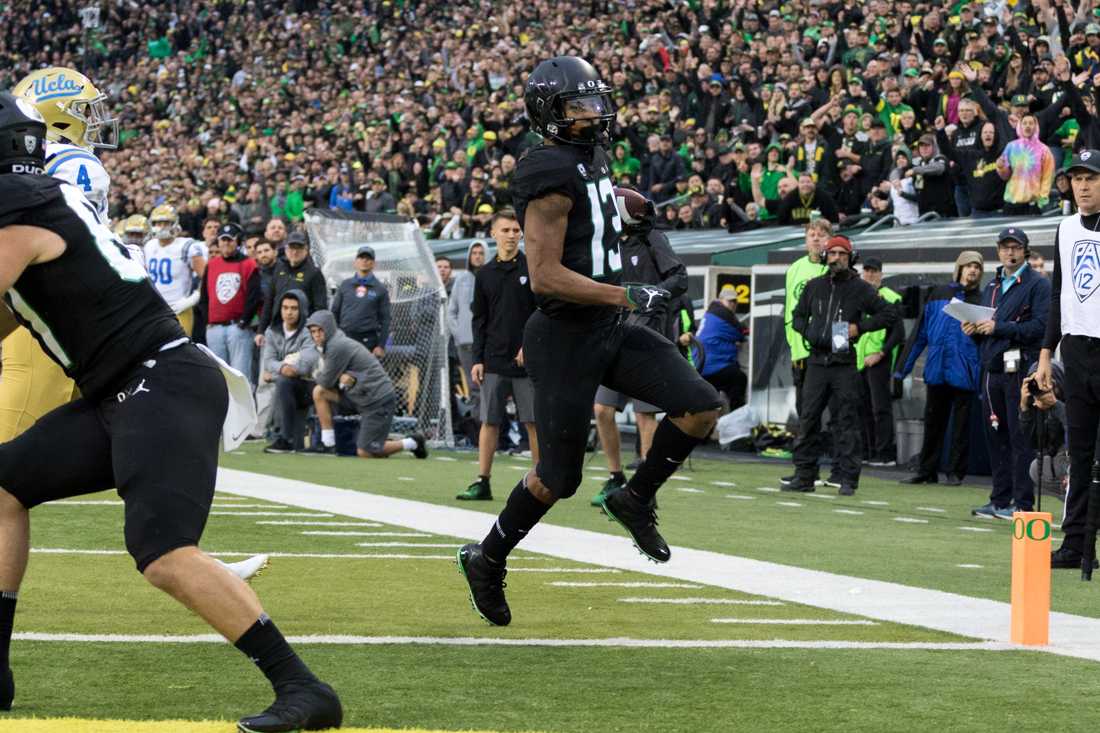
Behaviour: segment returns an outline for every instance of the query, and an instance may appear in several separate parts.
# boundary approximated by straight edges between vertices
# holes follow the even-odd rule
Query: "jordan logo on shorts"
[[[128,397],[132,397],[144,392],[145,393],[151,393],[151,390],[145,387],[145,380],[143,379],[138,385],[127,393],[125,392],[121,392],[117,393],[117,399],[119,403],[124,402]]]

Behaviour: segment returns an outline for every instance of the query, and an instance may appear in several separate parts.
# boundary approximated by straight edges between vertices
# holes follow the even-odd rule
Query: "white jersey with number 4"
[[[108,195],[110,184],[110,177],[99,159],[90,150],[71,144],[47,141],[46,150],[45,167],[47,175],[61,179],[77,187],[95,207],[101,221],[106,224],[108,220]]]
[[[165,246],[157,239],[150,239],[144,246],[144,255],[149,276],[156,289],[171,307],[191,294],[193,273],[191,261],[194,256],[204,256],[205,250],[203,243],[187,237],[178,237]]]

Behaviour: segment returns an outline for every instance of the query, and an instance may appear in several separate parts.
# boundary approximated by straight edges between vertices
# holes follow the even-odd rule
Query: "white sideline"
[[[656,566],[640,556],[626,537],[541,523],[533,529],[522,545],[525,551],[668,578],[726,588],[754,595],[813,606],[872,619],[933,629],[969,637],[1007,643],[1010,637],[1010,607],[1007,603],[905,585],[800,568],[709,551],[689,549],[674,544],[671,562]],[[229,493],[423,531],[480,541],[496,516],[488,513],[325,486],[273,476],[219,468],[219,487]],[[1051,613],[1051,645],[1044,647],[1017,647],[1100,661],[1100,620],[1063,613]]]
[[[532,647],[590,647],[609,648],[750,649],[860,650],[996,651],[1011,651],[1017,649],[1014,645],[995,642],[913,642],[796,641],[792,640],[695,640],[616,638],[594,639],[525,639],[482,637],[428,637],[332,635],[328,636],[291,636],[286,639],[296,645],[310,644],[356,646],[379,645],[484,646]],[[12,640],[35,642],[90,643],[224,644],[225,640],[217,634],[207,634],[186,636],[90,634],[15,632]]]
[[[783,606],[782,601],[766,600],[752,600],[698,597],[676,598],[634,597],[618,598],[619,603],[644,604],[696,605],[731,605],[754,606]]]

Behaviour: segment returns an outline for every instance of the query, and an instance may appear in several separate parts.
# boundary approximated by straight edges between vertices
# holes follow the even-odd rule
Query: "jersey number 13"
[[[622,229],[622,223],[614,198],[614,192],[611,182],[607,177],[587,182],[587,190],[592,214],[593,232],[591,241],[592,277],[598,278],[621,271],[622,267],[618,236]],[[613,234],[612,243],[609,247],[604,241],[606,230],[609,224]],[[610,222],[606,221],[610,213]]]

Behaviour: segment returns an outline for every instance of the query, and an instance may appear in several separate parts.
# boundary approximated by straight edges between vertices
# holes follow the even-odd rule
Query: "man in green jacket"
[[[904,322],[900,318],[889,328],[863,334],[856,345],[856,366],[862,376],[864,403],[870,403],[871,409],[861,411],[863,425],[864,457],[871,466],[896,466],[896,451],[892,405],[891,380],[896,359],[905,340]],[[879,294],[887,303],[898,304],[902,298],[898,293],[883,285],[883,266],[881,260],[869,257],[863,262],[862,279],[877,289]]]
[[[792,263],[787,271],[785,279],[785,297],[784,320],[786,336],[791,354],[793,385],[796,391],[795,413],[801,414],[802,387],[806,369],[806,359],[809,355],[809,348],[801,334],[793,329],[793,312],[807,281],[826,273],[828,267],[824,264],[822,254],[827,243],[832,234],[832,226],[828,220],[821,218],[810,222],[806,227],[806,255]]]

